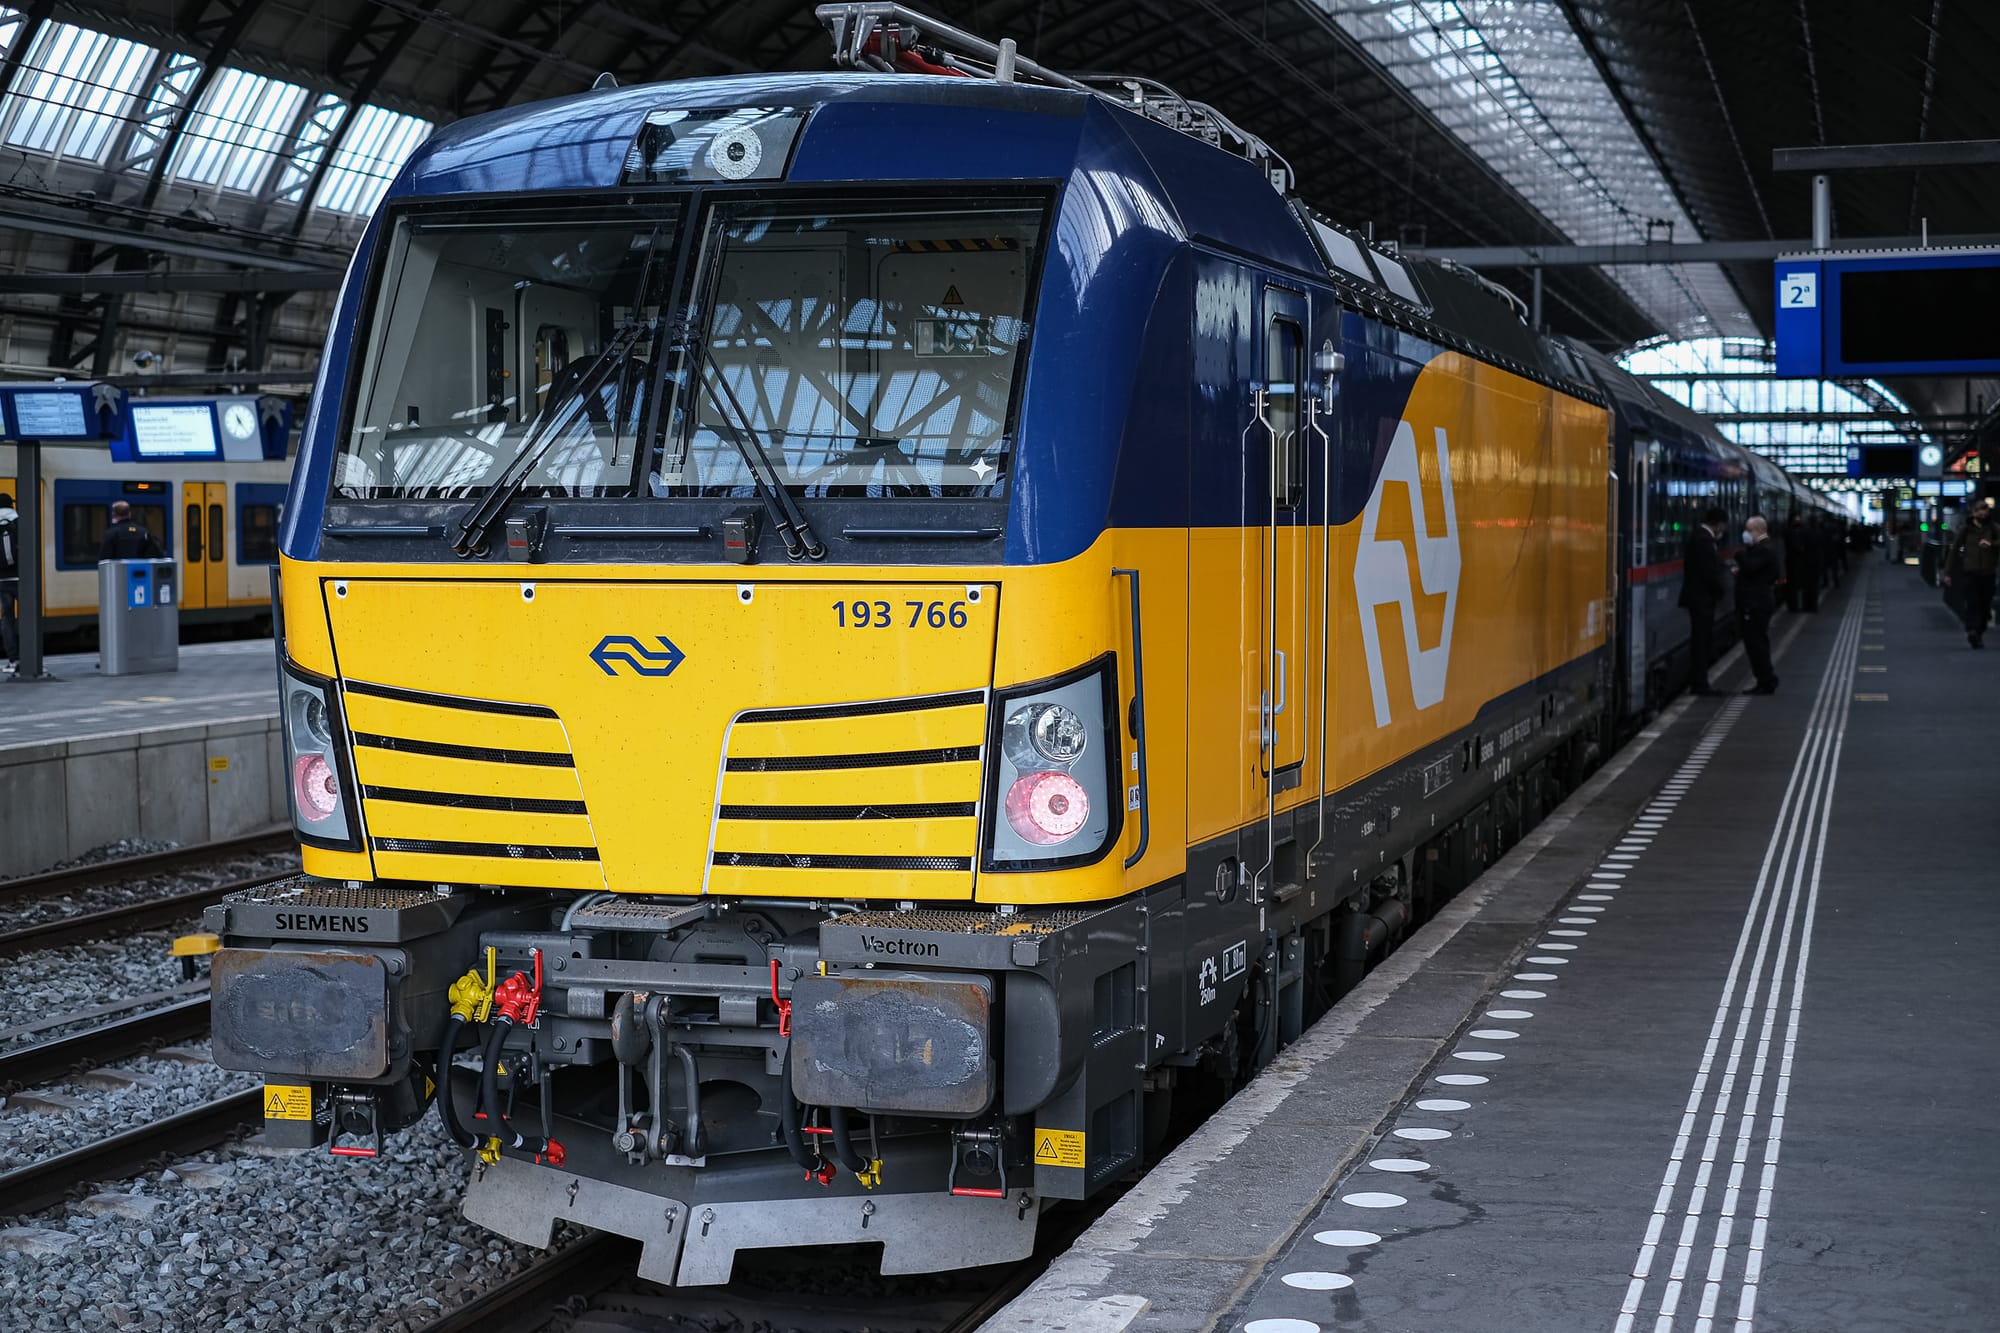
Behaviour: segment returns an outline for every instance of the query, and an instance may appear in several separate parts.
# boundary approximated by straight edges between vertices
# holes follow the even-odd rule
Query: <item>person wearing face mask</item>
[[[1776,607],[1775,587],[1784,574],[1784,563],[1775,544],[1771,541],[1766,520],[1760,516],[1751,516],[1742,535],[1744,544],[1735,557],[1735,603],[1743,645],[1757,683],[1745,694],[1774,695],[1779,681],[1771,663],[1769,624]]]

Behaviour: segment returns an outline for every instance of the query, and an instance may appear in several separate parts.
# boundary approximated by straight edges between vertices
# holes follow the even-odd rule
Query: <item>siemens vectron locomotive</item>
[[[339,304],[281,531],[282,696],[304,877],[216,908],[215,1058],[266,1075],[269,1134],[363,1156],[424,1114],[437,1114],[470,1157],[467,1216],[535,1244],[561,1219],[641,1238],[643,1276],[687,1284],[724,1281],[742,1248],[877,1243],[885,1272],[946,1269],[1025,1256],[1050,1202],[1088,1197],[1143,1165],[1175,1115],[1227,1094],[1570,787],[1636,700],[1616,656],[1633,518],[1613,486],[1613,449],[1633,446],[1594,370],[1471,276],[1385,253],[1291,201],[1282,162],[1205,108],[970,72],[872,19],[840,30],[847,63],[893,72],[739,78],[600,91],[457,124],[415,155],[364,238]],[[1702,436],[1704,491],[1713,496],[1742,461]],[[1626,380],[1619,401],[1666,409]]]

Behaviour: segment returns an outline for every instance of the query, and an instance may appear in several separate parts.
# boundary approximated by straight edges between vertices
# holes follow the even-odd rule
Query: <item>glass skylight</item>
[[[366,104],[356,113],[354,122],[333,158],[311,205],[316,208],[352,213],[366,213],[373,210],[408,157],[435,128],[431,122]]]
[[[0,143],[34,152],[103,162],[120,121],[129,114],[139,88],[157,53],[152,47],[63,23],[49,23],[41,29],[0,104]]]
[[[170,169],[175,179],[251,192],[261,183],[307,95],[303,87],[227,67],[216,75],[182,131]]]
[[[1762,378],[1698,378],[1702,376],[1771,376],[1775,360],[1771,344],[1761,338],[1706,338],[1681,341],[1665,337],[1640,344],[1620,357],[1620,364],[1634,376],[1651,379],[1657,389],[1698,412],[1714,415],[1799,414],[1797,421],[1724,421],[1716,424],[1725,436],[1800,475],[1847,476],[1849,451],[1868,445],[1925,443],[1929,435],[1908,422],[1909,405],[1879,382]],[[1829,421],[1810,419],[1832,413],[1881,413],[1873,420]]]
[[[1435,117],[1575,244],[1630,244],[1648,241],[1648,222],[1665,222],[1678,242],[1702,239],[1616,102],[1556,0],[1298,0],[1326,14]],[[1684,338],[1708,333],[1753,334],[1754,326],[1725,274],[1715,265],[1615,266],[1604,270],[1662,328]]]

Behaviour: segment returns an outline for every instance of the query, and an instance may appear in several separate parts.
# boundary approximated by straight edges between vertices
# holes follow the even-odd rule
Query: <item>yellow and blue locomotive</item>
[[[467,1216],[535,1244],[562,1219],[642,1239],[642,1275],[685,1284],[725,1281],[742,1248],[876,1242],[888,1273],[956,1268],[1026,1255],[1048,1202],[1087,1197],[1143,1165],[1176,1097],[1215,1096],[1270,1059],[1401,935],[1569,789],[1613,716],[1613,413],[1583,364],[1470,277],[1382,251],[1288,199],[1283,164],[1202,108],[1121,104],[1079,89],[988,79],[835,73],[607,89],[446,129],[406,167],[358,251],[331,333],[281,533],[283,704],[304,877],[215,908],[215,1056],[267,1076],[272,1137],[362,1155],[428,1112],[473,1156]]]

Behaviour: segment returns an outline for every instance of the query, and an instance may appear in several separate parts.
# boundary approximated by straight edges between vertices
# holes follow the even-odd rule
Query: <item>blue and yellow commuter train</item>
[[[1086,1198],[1144,1165],[1173,1117],[1227,1094],[1566,792],[1649,696],[1627,692],[1625,615],[1657,535],[1619,456],[1701,454],[1701,489],[1745,513],[1749,462],[1603,362],[1537,333],[1473,277],[1378,249],[1288,199],[1283,166],[1235,128],[1181,108],[1236,151],[1079,89],[961,77],[846,74],[733,78],[600,91],[456,124],[415,155],[364,238],[339,304],[281,532],[282,692],[304,877],[214,908],[215,1058],[267,1076],[267,1133],[362,1156],[429,1111],[470,1154],[467,1216],[532,1244],[566,1220],[642,1239],[641,1275],[683,1285],[725,1281],[743,1248],[879,1243],[884,1272],[942,1270],[1024,1256],[1051,1201]]]

